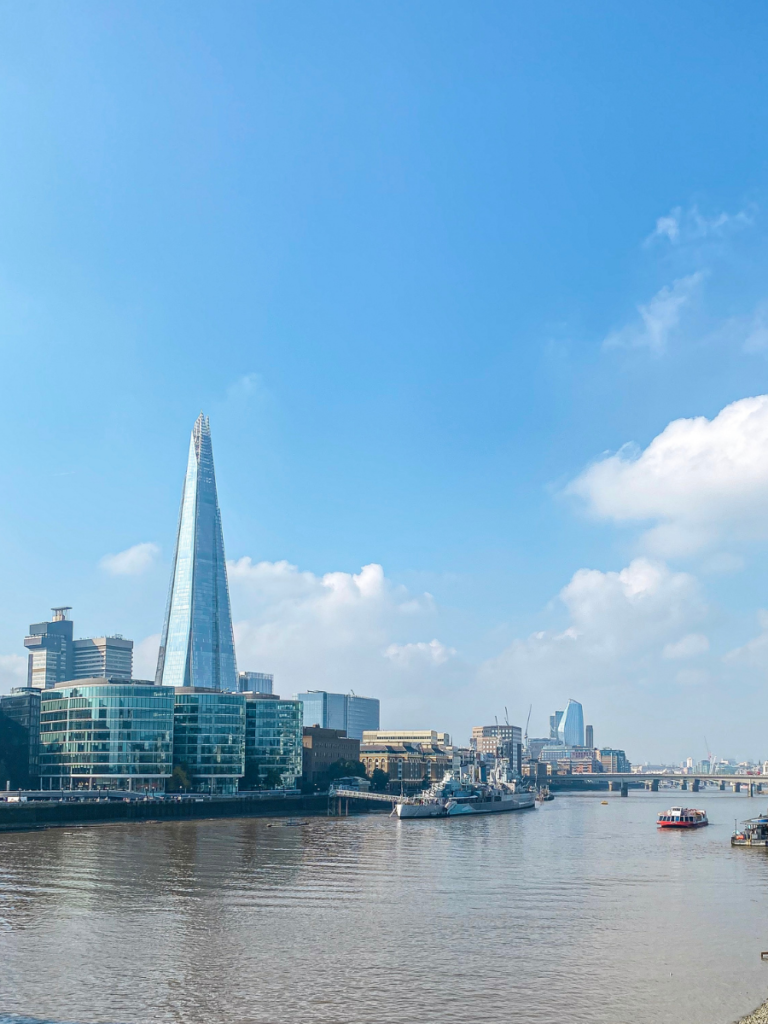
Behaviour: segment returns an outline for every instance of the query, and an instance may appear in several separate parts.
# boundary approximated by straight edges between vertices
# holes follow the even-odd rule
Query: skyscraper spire
[[[201,411],[193,427],[179,518],[176,546],[156,676],[156,683],[174,686],[201,686],[235,691],[237,675],[220,511],[218,505],[209,422]]]

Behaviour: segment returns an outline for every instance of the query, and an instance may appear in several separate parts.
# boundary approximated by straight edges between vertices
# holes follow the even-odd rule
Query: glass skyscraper
[[[179,518],[177,540],[155,682],[174,687],[200,687],[231,691],[237,690],[237,674],[221,520],[216,487],[209,422],[202,412],[193,426]]]
[[[297,699],[303,703],[303,720],[305,726],[317,725],[323,728],[345,730],[349,738],[362,740],[364,731],[378,730],[380,726],[380,703],[378,699],[357,696],[353,693],[347,694],[339,694],[322,691],[310,691],[297,694]]]
[[[558,725],[558,739],[568,747],[584,745],[584,728],[583,709],[581,704],[575,700],[569,699],[565,712]]]

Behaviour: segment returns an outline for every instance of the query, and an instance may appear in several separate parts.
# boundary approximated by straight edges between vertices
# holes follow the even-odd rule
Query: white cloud
[[[147,542],[137,544],[117,554],[108,554],[102,557],[99,564],[103,569],[112,575],[139,575],[151,568],[160,552],[160,547],[156,543]]]
[[[27,657],[15,654],[0,655],[0,693],[8,693],[13,686],[25,686],[27,682]]]
[[[639,318],[607,336],[604,342],[604,347],[641,348],[646,347],[656,354],[663,352],[671,336],[679,324],[684,307],[689,303],[695,291],[705,275],[702,270],[675,280],[672,285],[663,287],[646,304],[637,306]]]
[[[727,406],[711,421],[703,417],[672,421],[641,453],[629,445],[589,466],[566,490],[582,498],[593,515],[616,522],[654,521],[658,524],[643,536],[648,549],[662,555],[685,555],[728,541],[756,539],[768,537],[768,395],[739,400]]]
[[[441,643],[436,638],[429,642],[421,642],[405,644],[390,644],[385,651],[385,656],[399,666],[408,668],[416,666],[437,666],[442,665],[457,654],[456,650]]]
[[[664,647],[662,653],[665,658],[672,659],[686,659],[706,653],[709,649],[709,640],[704,634],[694,633],[685,636],[675,642],[667,643]]]
[[[679,206],[672,209],[669,214],[658,218],[654,229],[644,242],[647,246],[663,238],[674,245],[698,243],[706,239],[721,238],[728,232],[751,226],[754,220],[752,211],[746,209],[733,214],[722,212],[709,217],[701,213],[695,204],[686,211]]]
[[[155,679],[160,639],[160,634],[154,634],[135,644],[134,649],[133,677],[139,679]]]
[[[357,693],[380,697],[386,722],[416,727],[434,719],[441,700],[438,695],[455,680],[455,652],[438,640],[422,641],[418,634],[435,626],[436,609],[429,593],[415,594],[387,579],[380,564],[365,565],[359,573],[332,572],[319,576],[283,561],[254,563],[249,557],[228,564],[239,669],[274,672],[276,692],[287,695],[309,688],[323,688],[343,692],[353,688]]]
[[[757,613],[757,617],[760,633],[741,647],[729,651],[724,657],[726,664],[748,668],[757,669],[763,672],[768,669],[768,610],[760,609]]]

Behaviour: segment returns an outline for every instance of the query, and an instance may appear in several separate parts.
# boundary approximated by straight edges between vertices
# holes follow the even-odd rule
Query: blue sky
[[[768,391],[766,8],[763,4],[449,3],[25,3],[0,9],[0,389],[6,434],[0,477],[0,669],[5,687],[18,680],[26,626],[59,602],[74,605],[77,633],[121,632],[144,645],[137,665],[146,673],[162,618],[189,432],[200,408],[210,416],[228,556],[239,564],[232,581],[240,667],[275,672],[285,694],[316,684],[382,696],[385,723],[448,728],[460,735],[507,707],[518,722],[533,702],[532,733],[570,696],[582,698],[599,742],[623,746],[635,760],[705,754],[703,735],[722,756],[768,756],[754,709],[763,699],[768,661],[767,607],[768,465],[761,405],[714,420],[725,407]],[[675,419],[706,417],[681,446],[664,431]],[[660,434],[661,461],[638,456]],[[134,561],[101,561],[143,543]]]

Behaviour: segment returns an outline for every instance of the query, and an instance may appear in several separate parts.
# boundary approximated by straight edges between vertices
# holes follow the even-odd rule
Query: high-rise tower
[[[237,690],[237,674],[221,520],[217,497],[209,422],[201,413],[193,427],[179,519],[176,547],[156,675],[156,683],[173,686],[199,686],[222,690]]]
[[[558,725],[558,740],[568,746],[584,746],[584,726],[582,705],[573,699],[569,699],[565,713]]]

